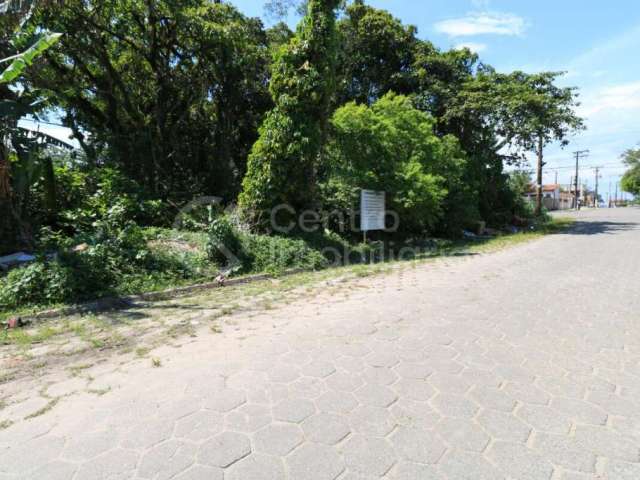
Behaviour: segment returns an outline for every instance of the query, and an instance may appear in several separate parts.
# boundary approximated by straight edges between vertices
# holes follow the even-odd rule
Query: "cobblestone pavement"
[[[89,479],[264,480],[466,479],[571,480],[606,479],[636,480],[640,478],[640,209],[582,212],[575,230],[492,254],[429,263],[391,274],[344,283],[345,295],[321,295],[271,310],[249,320],[238,315],[236,329],[198,337],[181,348],[159,349],[157,369],[139,361],[109,374],[92,373],[112,390],[98,397],[84,393],[66,396],[55,409],[0,431],[0,479]],[[63,383],[54,386],[61,394],[72,387]]]

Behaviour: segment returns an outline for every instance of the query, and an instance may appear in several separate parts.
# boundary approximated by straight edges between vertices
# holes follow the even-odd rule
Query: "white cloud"
[[[585,97],[583,103],[578,110],[579,114],[588,117],[603,113],[612,113],[612,111],[629,110],[635,110],[636,115],[640,109],[640,81],[606,86],[599,89],[592,93],[588,93]]]
[[[470,50],[475,53],[479,53],[484,51],[487,49],[487,45],[483,43],[469,42],[466,42],[455,45],[454,48],[456,50],[461,50],[465,48],[469,49]]]
[[[524,19],[514,14],[493,12],[482,12],[480,13],[471,13],[464,17],[455,19],[444,20],[435,24],[436,31],[446,34],[452,37],[470,36],[484,34],[491,34],[511,36],[518,36],[523,34],[527,26]]]

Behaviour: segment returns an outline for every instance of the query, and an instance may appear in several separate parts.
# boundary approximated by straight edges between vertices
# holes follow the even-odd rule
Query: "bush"
[[[328,266],[328,260],[318,251],[311,248],[302,240],[277,236],[255,235],[245,235],[242,239],[242,247],[244,254],[244,266],[247,271],[273,273],[278,274],[290,269],[316,270]]]
[[[350,202],[352,208],[357,205],[359,189],[366,189],[386,191],[388,199],[387,208],[396,212],[400,217],[402,232],[419,233],[433,229],[444,213],[444,202],[449,191],[459,185],[451,185],[453,181],[460,183],[461,173],[466,163],[463,153],[452,138],[440,139],[433,133],[434,120],[428,115],[415,109],[408,98],[389,93],[370,107],[353,103],[347,104],[336,111],[332,120],[334,131],[333,139],[329,147],[330,164],[321,187],[322,192],[330,195],[324,199],[326,210],[340,209]]]
[[[207,246],[207,252],[210,260],[222,267],[227,266],[231,266],[239,262],[242,263],[242,259],[244,258],[243,247],[238,233],[232,224],[228,217],[223,216],[213,220],[209,228],[209,240]]]
[[[228,217],[221,217],[213,221],[209,229],[209,240],[207,246],[208,257],[221,267],[234,267],[244,272],[263,273],[261,272],[281,273],[289,269],[297,268],[311,270],[321,268],[327,265],[327,259],[318,251],[309,246],[304,240],[284,237],[252,234],[239,232]]]
[[[76,281],[71,269],[55,261],[50,262],[41,261],[10,271],[5,278],[0,279],[0,309],[13,309],[28,305],[44,305],[68,302],[73,298]]]

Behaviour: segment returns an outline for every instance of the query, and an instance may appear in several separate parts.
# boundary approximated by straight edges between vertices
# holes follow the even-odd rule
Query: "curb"
[[[21,319],[26,322],[32,322],[40,320],[48,320],[70,315],[86,313],[95,313],[113,310],[119,310],[133,307],[142,302],[155,302],[188,296],[197,292],[237,285],[252,283],[300,273],[307,271],[303,269],[292,269],[277,275],[267,273],[229,279],[221,281],[216,281],[180,287],[159,291],[127,296],[113,297],[107,297],[93,301],[76,305],[41,311],[31,314],[20,315]]]

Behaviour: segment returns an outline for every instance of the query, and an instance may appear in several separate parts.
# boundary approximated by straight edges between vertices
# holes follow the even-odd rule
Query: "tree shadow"
[[[587,235],[610,234],[614,234],[620,232],[635,230],[640,228],[640,224],[636,223],[626,222],[602,221],[582,221],[578,220],[568,229],[564,231],[558,232],[559,234],[570,235]]]

